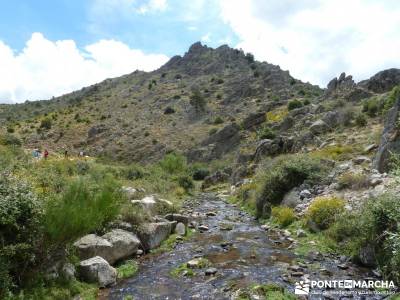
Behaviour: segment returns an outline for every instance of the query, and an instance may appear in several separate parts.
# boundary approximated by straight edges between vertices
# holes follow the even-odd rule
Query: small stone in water
[[[205,275],[208,276],[213,275],[217,273],[217,269],[215,268],[208,268],[207,270],[206,268]]]
[[[199,228],[198,229],[201,231],[207,231],[210,229],[205,225],[201,225],[197,227]]]
[[[349,268],[349,266],[345,264],[340,264],[336,266],[339,267],[337,268],[344,270]]]
[[[208,212],[205,214],[208,216],[217,216],[217,213],[212,211]]]

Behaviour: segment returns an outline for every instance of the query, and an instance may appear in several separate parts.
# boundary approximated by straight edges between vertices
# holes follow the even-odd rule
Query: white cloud
[[[201,41],[205,43],[210,42],[211,42],[211,33],[208,33],[206,34],[201,37]]]
[[[164,11],[167,7],[167,1],[165,0],[149,0],[148,2],[140,6],[138,10],[140,13],[145,14],[149,12],[156,11]]]
[[[52,41],[48,40],[40,33],[34,33],[23,50],[19,53],[14,53],[10,47],[0,40],[0,102],[21,102],[27,100],[45,99],[63,94],[100,81],[106,78],[118,76],[132,72],[137,69],[147,71],[156,69],[168,60],[167,56],[159,54],[145,54],[141,50],[133,49],[121,42],[113,40],[101,40],[80,50],[72,40]]]
[[[340,0],[334,1],[312,0],[300,0],[296,1],[284,0],[274,1],[252,0],[220,0],[221,14],[223,19],[239,37],[240,41],[236,46],[250,52],[254,53],[257,59],[280,65],[284,69],[289,70],[295,77],[325,86],[329,80],[343,71],[354,76],[358,80],[364,79],[383,69],[393,67],[400,67],[400,2],[396,1],[360,0]]]
[[[104,17],[119,18],[121,15],[127,17],[132,17],[136,13],[144,14],[154,12],[161,12],[166,10],[168,6],[167,4],[167,0],[92,0],[89,13],[94,19],[98,17]]]

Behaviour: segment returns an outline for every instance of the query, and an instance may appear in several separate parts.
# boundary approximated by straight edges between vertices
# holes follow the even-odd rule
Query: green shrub
[[[89,164],[85,161],[78,161],[76,164],[76,166],[77,174],[82,175],[84,175],[88,173],[90,168]]]
[[[218,129],[214,127],[215,128],[211,128],[208,133],[210,135],[211,135],[215,134],[218,130]]]
[[[0,298],[10,289],[12,283],[19,285],[35,262],[37,252],[41,239],[41,228],[40,223],[42,215],[41,201],[36,196],[28,185],[13,178],[6,174],[0,174],[0,263],[1,267],[0,276]]]
[[[132,165],[123,170],[124,176],[127,180],[134,180],[143,178],[144,174],[144,170],[140,167],[135,165]]]
[[[288,110],[290,111],[303,106],[303,104],[300,100],[294,99],[296,100],[292,100],[288,102]]]
[[[206,101],[204,97],[201,93],[199,89],[195,89],[192,91],[192,95],[190,97],[190,103],[194,108],[197,112],[201,112],[205,111],[206,105]]]
[[[311,101],[309,99],[305,99],[303,102],[304,107],[305,106],[311,104]]]
[[[371,198],[359,209],[351,212],[347,212],[341,216],[333,226],[329,229],[328,233],[339,242],[341,242],[354,257],[357,258],[362,247],[369,245],[374,249],[377,266],[387,279],[394,280],[396,284],[400,284],[400,230],[398,221],[400,220],[400,207],[397,195],[389,194],[385,194],[376,198]]]
[[[49,247],[56,247],[72,241],[87,233],[102,229],[104,225],[115,218],[119,212],[120,206],[122,202],[123,196],[120,186],[113,180],[108,178],[103,181],[96,184],[93,182],[88,182],[87,179],[78,179],[72,182],[65,192],[59,197],[50,200],[47,205],[44,218],[45,230],[47,241]]]
[[[392,108],[395,103],[400,97],[400,85],[399,85],[395,87],[394,87],[389,94],[389,95],[385,101],[384,100],[383,108],[383,112],[385,112]]]
[[[52,120],[49,118],[45,118],[44,120],[43,118],[40,124],[40,128],[43,129],[47,130],[51,129],[52,125]]]
[[[271,164],[262,167],[261,172],[260,179],[262,187],[257,197],[257,216],[260,217],[268,214],[271,205],[278,205],[287,191],[305,182],[314,183],[323,179],[327,169],[320,159],[305,155],[299,154],[295,155],[286,155],[273,160]]]
[[[21,146],[22,143],[20,139],[14,135],[10,134],[5,134],[4,136],[0,136],[0,144],[8,146]]]
[[[275,132],[268,126],[264,126],[259,130],[257,131],[257,135],[258,139],[274,139],[276,136]]]
[[[335,197],[319,197],[314,200],[309,207],[306,214],[307,218],[312,221],[321,229],[326,229],[330,227],[335,221],[338,216],[344,212],[345,203],[342,199]]]
[[[178,177],[178,183],[180,187],[181,187],[187,191],[188,191],[194,187],[193,179],[189,176],[182,176]]]
[[[277,206],[272,208],[271,215],[272,220],[281,226],[284,227],[288,226],[294,222],[296,218],[295,214],[293,209],[288,207],[282,206]]]
[[[378,113],[380,109],[379,105],[378,100],[377,98],[372,98],[363,102],[363,105],[362,112],[366,113],[367,115],[371,117],[375,117]]]
[[[360,113],[356,116],[355,121],[356,125],[360,127],[363,127],[367,125],[367,119],[365,115],[366,114]]]
[[[183,155],[174,153],[172,153],[165,155],[165,156],[159,163],[162,169],[167,172],[174,174],[185,171],[187,167],[186,159]]]
[[[216,125],[224,123],[224,120],[221,118],[223,117],[217,116],[214,121],[213,123]]]
[[[197,180],[202,180],[209,175],[210,175],[210,171],[208,169],[200,167],[196,168],[196,166],[192,171],[192,177],[193,179],[199,181]]]

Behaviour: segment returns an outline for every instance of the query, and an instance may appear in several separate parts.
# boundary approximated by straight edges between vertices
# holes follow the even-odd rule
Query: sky
[[[138,70],[150,71],[158,68],[174,55],[183,55],[192,43],[199,41],[211,47],[217,47],[224,44],[253,53],[256,59],[278,65],[296,78],[325,87],[329,80],[343,72],[350,74],[358,81],[368,78],[377,72],[387,68],[400,67],[400,1],[396,0],[192,0],[20,0],[1,0],[0,8],[0,103],[14,103],[29,100],[48,99],[101,81],[107,78],[119,76]]]

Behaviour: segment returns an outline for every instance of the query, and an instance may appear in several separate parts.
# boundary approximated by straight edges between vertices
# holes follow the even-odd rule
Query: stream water
[[[210,229],[201,233],[197,231],[189,240],[177,244],[174,250],[166,253],[145,255],[139,261],[139,272],[133,277],[118,283],[101,298],[122,300],[131,296],[136,300],[168,299],[172,300],[183,299],[235,299],[235,291],[241,288],[245,288],[255,283],[261,284],[274,283],[282,286],[294,293],[294,282],[304,279],[304,275],[323,280],[332,279],[350,279],[359,280],[371,276],[370,271],[359,268],[347,262],[345,268],[340,262],[338,257],[328,257],[314,252],[304,257],[297,257],[290,249],[291,240],[281,235],[268,234],[251,216],[213,194],[200,194],[197,199],[184,207],[187,212],[195,216],[193,219],[199,224],[205,225]],[[204,275],[207,268],[199,269],[194,269],[194,276],[172,276],[170,272],[183,264],[196,257],[203,257],[209,260],[212,266],[217,269],[217,274],[210,276]],[[308,295],[309,299],[383,299],[376,296],[353,296],[348,298],[341,296],[324,296],[320,295]],[[215,217],[206,215],[211,213],[216,213]]]

